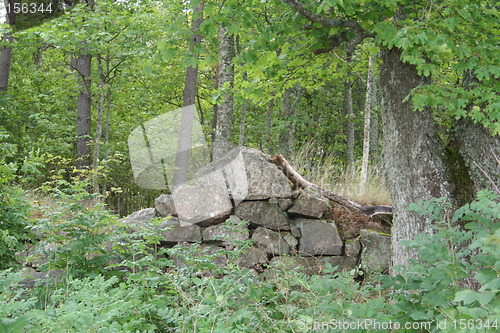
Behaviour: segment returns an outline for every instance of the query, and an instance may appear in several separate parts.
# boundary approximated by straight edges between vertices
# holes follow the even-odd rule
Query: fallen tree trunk
[[[365,206],[348,198],[336,193],[319,187],[314,184],[307,181],[297,172],[281,154],[277,154],[271,158],[271,162],[277,166],[287,177],[292,183],[295,189],[299,189],[312,188],[328,199],[348,209],[358,213],[372,217],[378,215],[392,215],[392,206]]]

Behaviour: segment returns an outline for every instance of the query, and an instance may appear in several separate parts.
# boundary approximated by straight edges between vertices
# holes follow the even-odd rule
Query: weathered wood
[[[378,215],[392,215],[392,206],[365,206],[337,193],[319,187],[314,184],[307,181],[291,166],[282,154],[277,154],[269,160],[278,167],[287,177],[293,184],[294,188],[299,189],[311,188],[317,191],[326,198],[351,210],[358,213],[372,217]]]

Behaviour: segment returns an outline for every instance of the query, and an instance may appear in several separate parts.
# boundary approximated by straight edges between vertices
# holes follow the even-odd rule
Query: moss
[[[365,229],[372,232],[374,232],[380,235],[387,236],[391,237],[392,235],[390,234],[381,232],[377,230],[371,229]]]
[[[475,193],[474,189],[473,182],[470,176],[469,171],[461,155],[450,146],[445,146],[445,162],[448,168],[450,181],[453,187],[452,194],[453,198],[457,201],[457,205],[461,206],[472,201],[474,198]]]

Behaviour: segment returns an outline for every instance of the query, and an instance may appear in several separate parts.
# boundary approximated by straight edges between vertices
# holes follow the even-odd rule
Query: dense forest
[[[430,326],[391,326],[384,331],[495,331],[500,314],[500,184],[499,7],[492,1],[324,0],[122,0],[3,0],[0,75],[0,270],[0,332],[51,331],[245,332],[374,331],[368,326],[338,326],[342,323],[371,318],[380,323],[434,323]],[[207,264],[194,252],[191,266],[180,272],[168,269],[172,265],[153,228],[131,234],[119,219],[155,204],[155,198],[170,191],[142,187],[135,182],[128,142],[131,133],[156,117],[194,105],[194,115],[213,160],[218,160],[236,146],[254,147],[270,155],[282,154],[307,181],[366,205],[392,205],[392,269],[389,275],[331,271],[321,276],[278,270],[262,279],[231,264],[210,276],[198,274]],[[26,267],[49,274],[41,282],[24,289]],[[63,277],[51,278],[49,272],[63,270]]]

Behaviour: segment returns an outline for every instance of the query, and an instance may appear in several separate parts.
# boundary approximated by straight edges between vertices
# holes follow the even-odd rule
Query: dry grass
[[[313,141],[306,144],[289,159],[290,164],[307,180],[321,187],[341,194],[349,198],[366,205],[391,205],[391,200],[384,179],[381,167],[372,165],[369,169],[367,182],[363,191],[360,180],[360,166],[355,166],[350,170],[346,170],[339,161],[332,156],[327,156],[321,160],[316,148],[318,146]]]

